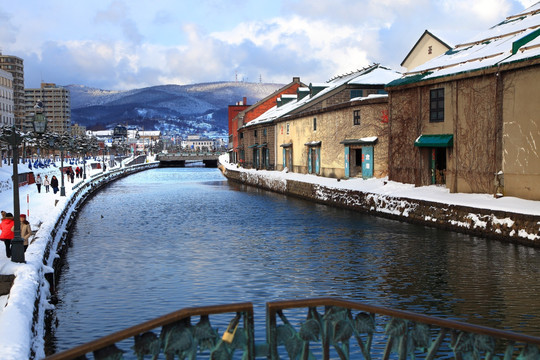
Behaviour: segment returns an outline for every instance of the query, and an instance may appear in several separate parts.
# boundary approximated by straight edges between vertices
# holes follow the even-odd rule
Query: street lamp
[[[49,139],[49,144],[51,147],[55,145],[60,149],[61,163],[61,179],[60,196],[66,196],[64,182],[64,150],[68,149],[72,145],[72,140],[67,133],[64,133],[60,135],[57,134],[53,135],[53,137]]]
[[[67,133],[63,133],[60,137],[59,146],[61,154],[61,179],[60,196],[66,196],[64,182],[64,151],[66,148],[70,146],[71,140],[68,134]]]
[[[12,147],[13,155],[13,170],[12,181],[13,189],[14,211],[14,237],[12,241],[12,255],[11,259],[13,262],[24,263],[25,261],[23,240],[20,235],[21,224],[20,219],[19,183],[18,178],[18,164],[19,160],[18,151],[18,147],[22,142],[24,137],[16,130],[15,126],[10,127],[12,128],[4,127],[0,136],[0,140],[7,143]]]
[[[14,213],[14,237],[12,241],[12,255],[11,260],[14,262],[25,263],[24,247],[24,242],[20,235],[21,230],[20,213],[19,181],[18,166],[19,160],[18,147],[23,141],[25,137],[16,130],[15,126],[2,128],[0,136],[0,141],[8,143],[12,147],[13,155],[13,170],[12,181],[13,191]],[[40,135],[44,133],[46,129],[46,119],[42,112],[42,105],[36,104],[36,112],[33,123],[35,132]],[[42,115],[36,119],[36,115]]]

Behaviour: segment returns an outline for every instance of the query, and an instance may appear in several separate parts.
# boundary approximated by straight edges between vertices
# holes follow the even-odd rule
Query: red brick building
[[[238,102],[234,105],[228,105],[228,124],[229,134],[228,147],[230,154],[230,162],[237,162],[237,159],[235,149],[238,148],[238,121],[234,121],[238,114],[249,107],[247,104],[247,98],[244,96],[242,101]]]
[[[243,162],[244,158],[244,150],[239,146],[238,135],[239,137],[238,129],[242,127],[245,124],[255,119],[276,105],[277,98],[284,94],[296,94],[299,87],[305,87],[306,85],[300,82],[300,77],[293,77],[292,82],[286,85],[254,104],[240,111],[235,117],[231,118],[229,117],[229,144],[232,144],[232,152],[230,158],[231,162]],[[229,116],[231,115],[231,111],[231,107],[229,107]]]

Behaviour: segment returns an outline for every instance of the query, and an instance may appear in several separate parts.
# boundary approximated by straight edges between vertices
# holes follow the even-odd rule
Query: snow
[[[443,204],[463,206],[472,208],[487,209],[495,211],[501,211],[540,216],[540,201],[528,200],[514,197],[504,196],[496,199],[492,194],[464,193],[450,193],[449,189],[436,185],[417,187],[412,184],[408,184],[391,181],[386,178],[373,178],[369,179],[353,178],[345,180],[340,180],[308,174],[302,174],[285,171],[270,171],[239,168],[236,164],[230,164],[227,159],[227,155],[223,155],[219,161],[228,169],[267,177],[270,179],[282,181],[292,180],[311,183],[333,189],[352,190],[383,196],[407,199],[412,199],[435,202]],[[476,226],[481,227],[484,221],[480,219],[473,219]],[[498,219],[502,223],[511,223],[511,219]]]
[[[509,17],[500,23],[477,35],[465,43],[456,46],[451,50],[411,70],[403,78],[421,73],[425,74],[424,79],[428,79],[457,74],[533,58],[540,57],[540,38],[537,33],[540,22],[540,13],[533,12],[540,10],[540,2],[519,14]],[[513,47],[519,44],[521,45],[517,52],[513,53]]]
[[[312,83],[311,87],[320,87],[324,89],[312,96],[306,96],[301,99],[292,100],[279,106],[274,106],[255,119],[244,125],[246,127],[270,122],[278,118],[285,118],[293,111],[311,102],[315,103],[323,96],[329,93],[337,88],[346,84],[382,85],[399,78],[402,74],[376,64],[367,68],[345,75],[336,77],[330,80],[326,83]],[[374,95],[354,99],[357,100],[363,100],[375,98],[375,93]],[[298,88],[308,92],[309,88]],[[380,97],[387,97],[387,94],[380,94]],[[286,95],[281,96],[286,98]]]
[[[29,359],[31,350],[35,352],[35,358],[44,358],[44,327],[45,310],[53,306],[48,303],[47,296],[49,292],[48,284],[44,279],[44,274],[53,272],[52,268],[43,264],[46,249],[51,240],[58,241],[60,236],[52,240],[51,232],[69,202],[76,195],[76,189],[84,183],[100,179],[101,169],[92,170],[88,162],[86,172],[87,180],[77,179],[72,183],[65,178],[65,186],[66,196],[61,198],[60,193],[54,194],[51,189],[49,193],[45,192],[44,185],[38,194],[36,184],[21,186],[19,189],[21,213],[27,214],[32,230],[37,230],[34,239],[30,238],[31,242],[25,254],[26,263],[14,263],[5,256],[4,245],[0,247],[0,273],[5,275],[14,274],[16,278],[8,295],[0,296],[0,359],[10,360]],[[0,210],[13,213],[13,193],[11,185],[12,166],[4,164],[0,167]],[[54,167],[36,170],[34,175],[56,175],[61,185],[59,163]],[[39,306],[37,325],[33,333],[32,328],[34,321],[34,310],[37,295]],[[57,233],[62,235],[69,217],[65,217]],[[52,264],[52,260],[59,255],[52,251],[47,262]],[[28,172],[28,165],[19,165],[19,172]],[[108,168],[105,176],[116,170]],[[79,198],[84,194],[78,193]],[[58,244],[54,243],[53,248]]]
[[[26,264],[13,263],[5,257],[4,250],[0,248],[0,274],[14,274],[16,278],[9,295],[0,297],[0,358],[8,360],[21,360],[29,358],[31,349],[36,353],[36,358],[44,358],[44,311],[51,306],[46,298],[49,293],[48,283],[43,280],[45,274],[54,270],[42,262],[48,243],[52,241],[51,231],[60,217],[61,213],[75,193],[73,187],[78,184],[65,181],[66,197],[44,192],[38,193],[35,184],[20,187],[20,198],[21,212],[30,214],[28,218],[33,230],[38,230],[35,237],[25,254]],[[227,155],[220,157],[220,162],[228,169],[244,172],[246,175],[255,174],[263,176],[277,188],[286,189],[287,180],[293,180],[311,183],[322,186],[318,192],[322,196],[328,196],[328,191],[322,191],[323,187],[331,189],[354,190],[364,192],[377,203],[384,201],[391,201],[384,211],[394,214],[400,214],[400,209],[406,208],[406,199],[413,199],[478,208],[536,215],[540,215],[540,202],[510,197],[497,198],[487,194],[475,194],[449,193],[448,189],[438,186],[415,187],[411,184],[406,184],[380,179],[358,179],[340,180],[312,175],[294,173],[285,171],[269,171],[238,168],[235,164],[228,164]],[[0,209],[12,212],[13,205],[11,185],[11,166],[3,165],[0,169]],[[486,220],[470,213],[471,224],[463,222],[456,225],[465,227],[485,227]],[[32,329],[36,294],[39,294],[40,310],[34,335]],[[513,222],[510,218],[499,219],[493,217],[491,221],[504,225],[512,226]],[[535,241],[538,236],[519,229],[518,235]],[[87,182],[102,171],[87,168]],[[57,168],[39,171],[43,178],[44,173],[59,175]],[[51,252],[49,264],[58,255]],[[25,171],[29,168],[25,165],[19,168]],[[400,216],[407,216],[407,209]]]

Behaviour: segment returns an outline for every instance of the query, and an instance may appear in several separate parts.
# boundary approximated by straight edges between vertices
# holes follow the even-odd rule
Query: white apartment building
[[[13,77],[11,73],[0,69],[0,127],[9,126],[14,126],[14,98],[13,81]]]
[[[0,69],[7,71],[12,75],[13,106],[14,120],[16,126],[21,130],[26,120],[24,84],[24,60],[18,57],[11,55],[3,55],[0,50]]]

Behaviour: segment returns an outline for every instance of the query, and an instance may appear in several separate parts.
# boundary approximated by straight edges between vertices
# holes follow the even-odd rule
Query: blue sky
[[[400,70],[399,65],[426,28],[452,46],[464,42],[476,34],[502,21],[505,17],[523,11],[537,0],[288,0],[260,1],[244,0],[155,0],[151,1],[131,0],[23,0],[4,2],[0,6],[0,48],[3,54],[15,55],[25,59],[25,87],[38,87],[41,81],[62,85],[79,84],[104,89],[122,90],[162,84],[186,84],[217,81],[240,81],[289,83],[293,76],[300,76],[303,82],[323,82],[334,76],[352,71],[376,62]]]

